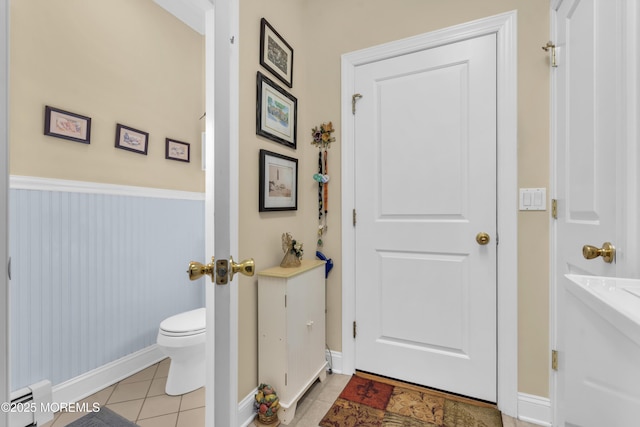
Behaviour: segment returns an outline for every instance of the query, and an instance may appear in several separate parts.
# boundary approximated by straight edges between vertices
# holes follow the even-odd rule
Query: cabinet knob
[[[305,324],[309,327],[313,326],[314,322],[313,321],[309,321]]]

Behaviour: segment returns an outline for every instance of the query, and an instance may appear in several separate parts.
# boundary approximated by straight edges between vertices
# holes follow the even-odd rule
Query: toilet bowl
[[[157,339],[157,344],[163,353],[171,359],[165,391],[167,395],[179,395],[191,392],[205,385],[205,356],[206,334],[206,315],[205,308],[200,308],[172,316],[162,321],[159,328]]]

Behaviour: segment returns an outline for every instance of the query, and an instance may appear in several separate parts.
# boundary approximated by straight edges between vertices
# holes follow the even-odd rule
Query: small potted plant
[[[277,412],[280,407],[279,400],[273,387],[267,384],[260,384],[258,391],[255,396],[255,405],[258,415],[258,420],[264,424],[271,424],[277,422]]]

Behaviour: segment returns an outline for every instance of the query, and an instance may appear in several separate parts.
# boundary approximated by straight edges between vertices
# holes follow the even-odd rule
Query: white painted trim
[[[498,228],[500,235],[500,243],[498,253],[498,406],[507,415],[516,417],[518,404],[517,379],[518,340],[517,329],[517,193],[517,23],[517,12],[513,11],[472,22],[346,54],[342,56],[342,225],[343,274],[342,279],[342,351],[343,373],[352,374],[355,370],[355,345],[352,335],[352,323],[355,318],[355,271],[353,267],[355,258],[355,232],[352,223],[352,212],[354,205],[355,162],[354,143],[354,117],[351,111],[351,97],[354,92],[355,67],[371,62],[488,34],[496,34],[497,39],[498,107],[498,184],[497,188],[498,204]]]
[[[156,198],[204,201],[204,193],[162,189],[145,187],[131,186],[89,182],[37,177],[10,175],[10,188],[14,189],[67,192],[95,194],[117,195],[126,196]]]
[[[342,359],[342,353],[336,351],[326,350],[325,354],[325,358],[328,363],[327,368],[331,368],[333,374],[343,374]]]
[[[243,399],[239,402],[238,407],[238,425],[241,427],[246,427],[250,425],[254,420],[256,416],[254,405],[255,393],[256,395],[259,389],[255,388]]]
[[[550,399],[524,393],[518,393],[518,419],[527,422],[538,425],[552,427],[552,418],[551,403]]]
[[[10,358],[9,354],[10,340],[10,299],[8,273],[9,248],[8,239],[9,234],[8,229],[9,220],[8,201],[9,177],[9,127],[9,49],[10,15],[9,0],[0,0],[0,266],[0,301],[2,301],[0,308],[0,345],[0,402],[10,402]],[[0,426],[7,426],[9,422],[9,413],[0,411]]]
[[[153,345],[95,369],[57,385],[53,386],[52,401],[56,403],[66,403],[77,402],[113,384],[138,372],[166,358],[157,345]]]

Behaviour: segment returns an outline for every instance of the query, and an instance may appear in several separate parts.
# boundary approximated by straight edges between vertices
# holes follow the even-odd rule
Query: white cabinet
[[[259,382],[272,385],[279,396],[281,407],[277,414],[281,422],[286,425],[294,418],[297,402],[304,393],[318,378],[322,381],[326,378],[325,341],[325,262],[316,260],[302,260],[301,266],[294,268],[273,267],[258,273],[258,324],[259,355],[258,368]]]

